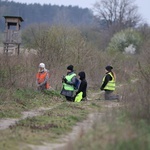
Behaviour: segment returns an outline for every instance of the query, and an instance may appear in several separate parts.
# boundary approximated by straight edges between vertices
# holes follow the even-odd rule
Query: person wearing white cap
[[[37,89],[40,91],[46,90],[50,88],[49,80],[50,76],[49,71],[45,68],[45,64],[44,63],[40,63],[39,66],[39,70],[37,74],[36,75],[36,81]]]

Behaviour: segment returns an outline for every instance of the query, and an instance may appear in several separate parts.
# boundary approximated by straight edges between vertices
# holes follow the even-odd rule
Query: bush
[[[133,53],[137,53],[139,49],[139,47],[142,41],[140,34],[136,31],[132,29],[128,29],[126,30],[122,30],[121,32],[117,33],[112,37],[111,42],[110,42],[108,47],[107,50],[111,52],[122,52]]]
[[[138,120],[143,119],[149,122],[150,122],[150,91],[149,93],[150,85],[150,51],[148,42],[144,47],[143,52],[142,50],[139,60],[136,73],[135,71],[134,73],[137,80],[134,80],[131,85],[130,88],[126,89],[124,94],[125,96],[125,103],[127,110],[129,114],[133,120]]]

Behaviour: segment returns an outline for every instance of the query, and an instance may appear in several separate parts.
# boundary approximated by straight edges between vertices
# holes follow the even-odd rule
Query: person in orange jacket
[[[36,75],[36,81],[37,89],[40,91],[46,90],[50,88],[49,80],[50,76],[49,71],[45,68],[45,64],[44,63],[40,63],[39,66],[39,70],[37,74]]]

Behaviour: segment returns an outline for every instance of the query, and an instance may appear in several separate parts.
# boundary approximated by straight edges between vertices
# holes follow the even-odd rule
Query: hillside
[[[28,26],[29,24],[42,23],[46,23],[51,25],[54,24],[73,25],[85,25],[91,25],[93,22],[93,16],[92,11],[91,11],[87,8],[83,9],[76,6],[75,7],[71,6],[63,6],[51,5],[52,4],[45,5],[47,4],[41,5],[36,3],[34,4],[18,3],[11,1],[12,2],[6,1],[2,1],[0,0],[0,30],[3,30],[4,28],[4,20],[3,16],[21,16],[24,20],[23,24],[21,25],[24,27]]]

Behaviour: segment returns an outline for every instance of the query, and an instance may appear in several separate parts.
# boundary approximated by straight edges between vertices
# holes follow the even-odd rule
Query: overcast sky
[[[99,0],[12,0],[16,2],[31,4],[30,3],[50,4],[54,5],[54,4],[58,5],[62,5],[69,6],[67,5],[78,6],[84,8],[86,7],[91,8],[92,8],[92,5],[97,1]],[[138,9],[140,14],[141,14],[145,21],[149,23],[150,25],[150,0],[135,0],[135,4],[140,8]]]

